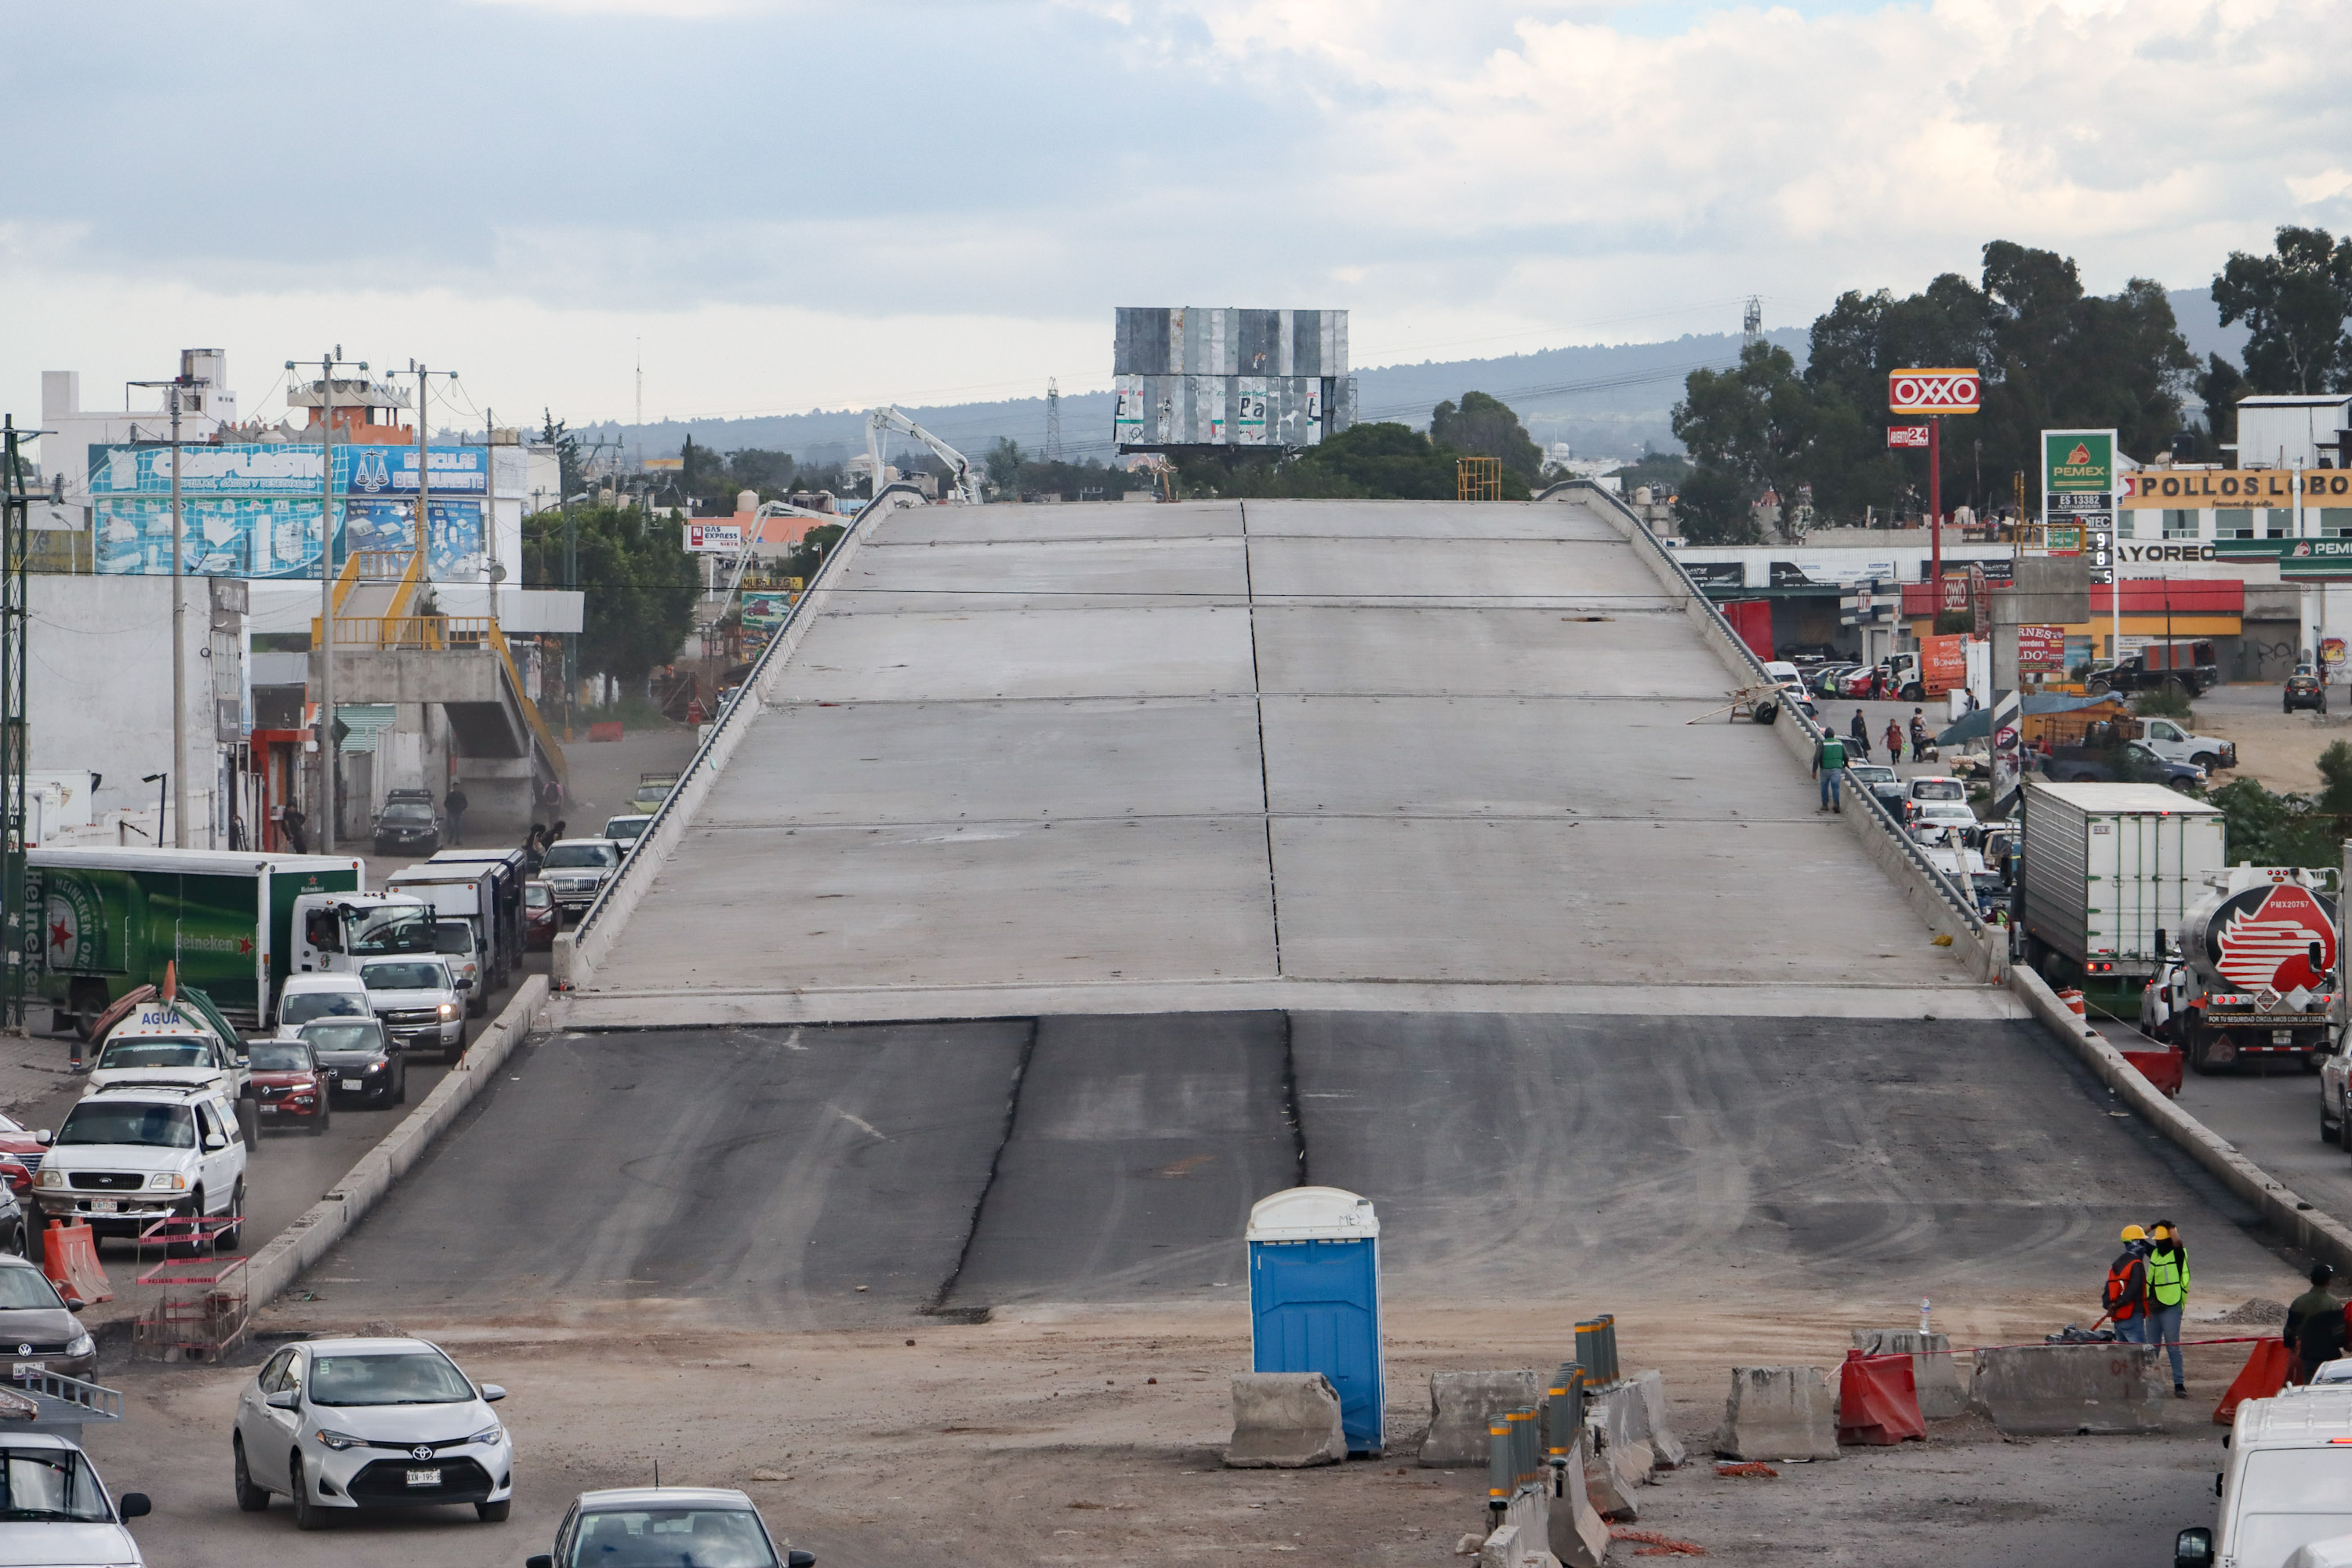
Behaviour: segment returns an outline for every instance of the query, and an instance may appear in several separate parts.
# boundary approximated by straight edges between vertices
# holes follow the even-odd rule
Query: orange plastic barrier
[[[1914,1363],[1908,1354],[1871,1356],[1853,1349],[1840,1369],[1838,1443],[1850,1446],[1888,1446],[1927,1435],[1916,1398]]]
[[[2213,1415],[2214,1424],[2231,1426],[2238,1405],[2245,1400],[2272,1397],[2281,1392],[2293,1367],[2293,1357],[2284,1341],[2273,1337],[2257,1342],[2240,1373],[2230,1385]]]
[[[624,738],[624,725],[618,721],[592,722],[588,728],[588,736],[591,742],[617,742]]]
[[[2178,1098],[2183,1085],[2183,1058],[2179,1048],[2167,1046],[2151,1048],[2123,1048],[2120,1054],[2157,1089],[2169,1097]]]
[[[44,1267],[46,1275],[64,1294],[87,1305],[114,1300],[114,1293],[97,1255],[93,1234],[86,1222],[54,1222],[44,1234]]]

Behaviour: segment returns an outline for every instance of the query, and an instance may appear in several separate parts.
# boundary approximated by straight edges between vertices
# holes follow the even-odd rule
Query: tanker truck
[[[2299,868],[2264,868],[2241,865],[2208,879],[2204,894],[2185,909],[2179,931],[2158,938],[2167,952],[2142,994],[2141,1029],[2179,1045],[2189,1066],[2205,1072],[2236,1062],[2288,1057],[2315,1071],[2329,1055],[2338,941],[2335,899],[2326,890],[2329,873]]]

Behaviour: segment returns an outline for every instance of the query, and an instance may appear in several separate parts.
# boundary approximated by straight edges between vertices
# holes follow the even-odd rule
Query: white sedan
[[[298,1528],[310,1531],[324,1525],[329,1511],[471,1504],[484,1522],[508,1519],[514,1484],[511,1438],[489,1406],[506,1396],[500,1386],[473,1384],[440,1349],[424,1341],[400,1338],[347,1338],[306,1342],[283,1348],[267,1363],[239,1401],[233,1435],[235,1489],[240,1510],[264,1512],[273,1492],[289,1495]]]

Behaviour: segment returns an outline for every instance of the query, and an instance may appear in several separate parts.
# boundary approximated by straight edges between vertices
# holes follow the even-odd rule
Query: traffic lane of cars
[[[2179,1106],[2305,1200],[2336,1218],[2352,1224],[2352,1152],[2322,1141],[2319,1134],[2320,1076],[2284,1058],[2209,1074],[2185,1071]],[[2094,1019],[2103,1037],[2119,1048],[2147,1048],[2153,1046],[2131,1020]]]

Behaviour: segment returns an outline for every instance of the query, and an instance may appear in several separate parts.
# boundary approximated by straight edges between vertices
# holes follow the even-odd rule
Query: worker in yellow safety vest
[[[2147,1304],[2144,1342],[2164,1345],[2169,1356],[2176,1398],[2187,1398],[2179,1330],[2183,1308],[2189,1286],[2189,1263],[2176,1226],[2170,1220],[2159,1219],[2149,1230],[2149,1251],[2145,1262]]]

